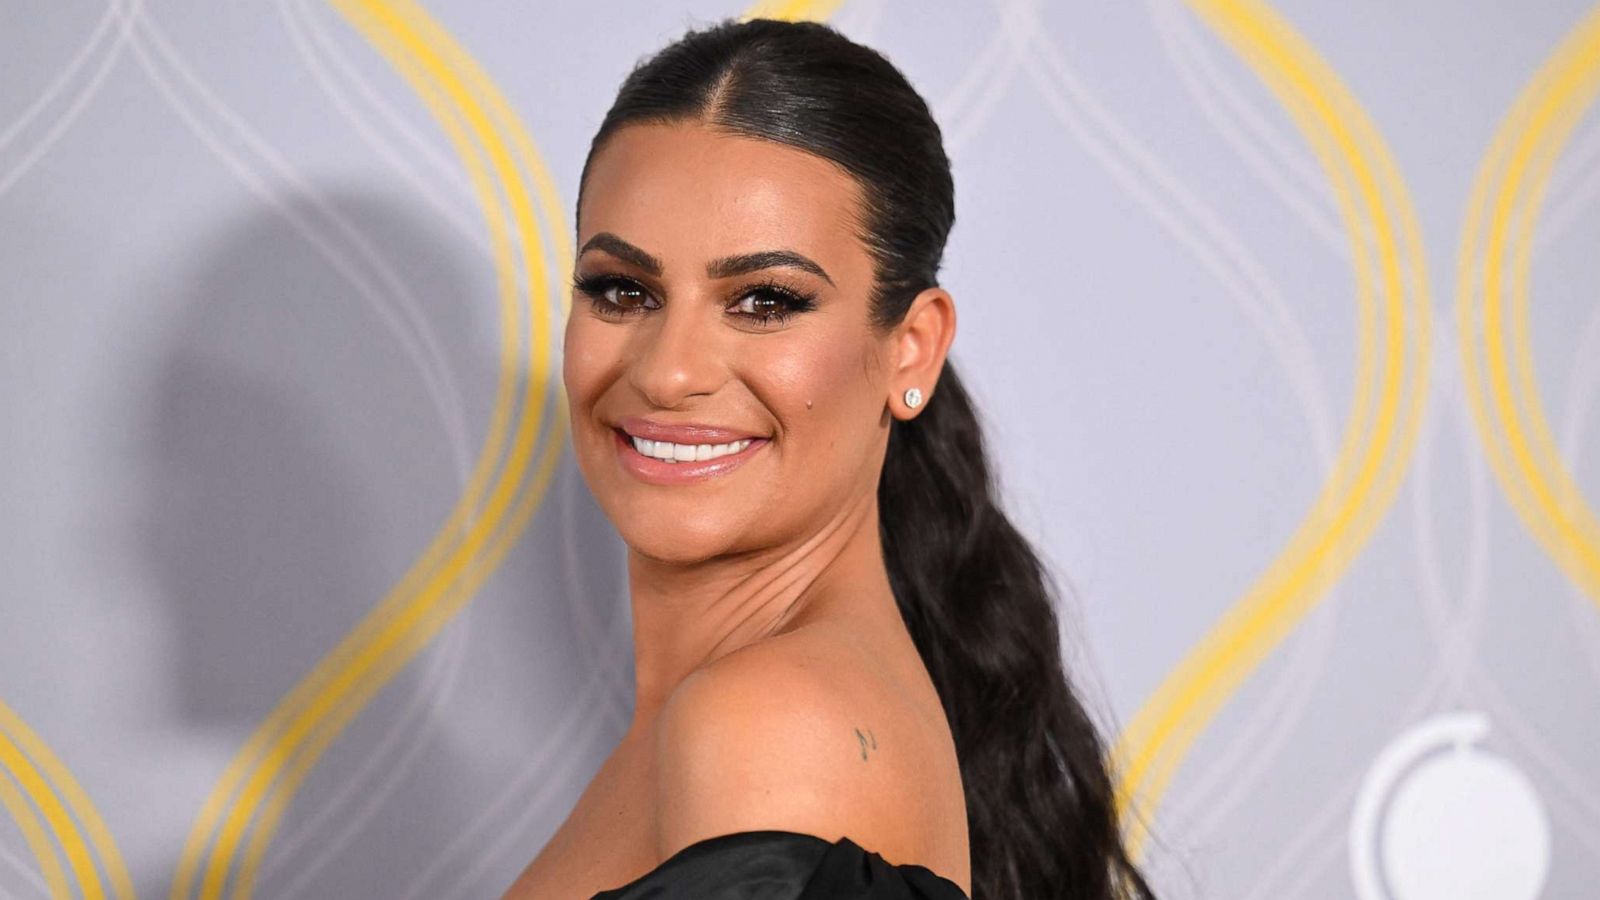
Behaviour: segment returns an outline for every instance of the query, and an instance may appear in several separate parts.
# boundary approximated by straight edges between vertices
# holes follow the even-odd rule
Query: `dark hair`
[[[884,559],[898,606],[940,696],[954,735],[967,803],[974,900],[1149,898],[1153,895],[1122,843],[1104,745],[1063,669],[1053,593],[1041,560],[997,504],[979,420],[949,358],[920,416],[893,421],[878,493]],[[933,285],[955,216],[953,178],[939,127],[919,94],[885,57],[822,23],[760,19],[721,21],[693,31],[633,67],[594,137],[580,177],[579,196],[597,149],[623,125],[695,121],[739,135],[784,143],[829,160],[850,173],[861,187],[859,234],[874,263],[875,283],[869,302],[871,323],[882,332],[899,324],[916,294]]]

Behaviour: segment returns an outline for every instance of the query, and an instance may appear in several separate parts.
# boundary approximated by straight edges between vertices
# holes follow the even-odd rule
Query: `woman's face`
[[[854,502],[874,498],[888,434],[892,335],[877,336],[869,329],[867,301],[873,278],[872,263],[857,235],[858,186],[849,175],[823,159],[781,144],[719,133],[700,124],[630,125],[614,133],[592,159],[580,206],[574,293],[565,335],[563,372],[579,465],[598,502],[633,550],[659,560],[685,562],[779,544],[814,531]],[[731,434],[662,433],[686,445],[725,444],[735,435],[755,438],[744,450],[724,457],[672,463],[642,456],[621,429],[643,436],[650,424],[711,426]],[[719,450],[657,447],[675,458]]]

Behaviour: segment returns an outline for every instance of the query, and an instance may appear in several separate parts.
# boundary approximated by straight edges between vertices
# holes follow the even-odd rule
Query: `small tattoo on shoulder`
[[[877,749],[877,745],[875,737],[870,729],[864,733],[858,728],[852,730],[854,730],[859,743],[863,761],[868,758],[868,749]]]

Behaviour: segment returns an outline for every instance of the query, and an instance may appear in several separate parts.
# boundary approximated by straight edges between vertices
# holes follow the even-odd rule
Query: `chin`
[[[660,562],[674,564],[691,564],[739,550],[743,539],[748,537],[748,528],[725,515],[678,515],[662,509],[650,510],[647,504],[640,504],[633,512],[624,512],[614,521],[625,543],[635,552]]]
[[[701,539],[688,535],[664,536],[660,534],[634,534],[624,531],[622,535],[625,542],[633,552],[663,564],[686,565],[698,563],[727,551],[728,544],[727,540]]]

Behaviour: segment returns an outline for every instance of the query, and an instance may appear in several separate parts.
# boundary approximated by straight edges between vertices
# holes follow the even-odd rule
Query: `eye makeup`
[[[786,322],[791,316],[815,309],[817,296],[772,277],[767,277],[745,285],[733,293],[729,313],[763,327]],[[654,307],[643,305],[650,297],[647,289],[635,280],[618,274],[603,273],[585,276],[574,275],[573,288],[589,298],[596,313],[609,318],[619,319],[660,308],[659,300]],[[753,299],[751,311],[741,311],[734,308],[744,305],[744,300]],[[625,295],[636,299],[620,302]],[[611,299],[614,291],[617,299]]]

